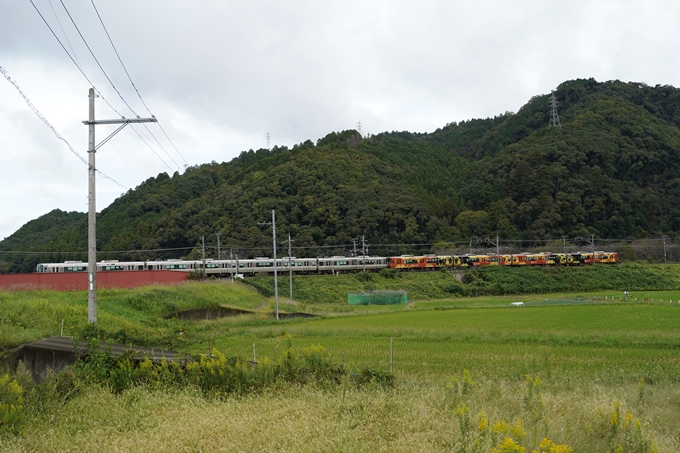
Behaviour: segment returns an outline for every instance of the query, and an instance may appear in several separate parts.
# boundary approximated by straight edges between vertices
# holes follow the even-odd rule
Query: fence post
[[[391,337],[390,340],[390,372],[394,371],[393,370],[393,337]]]

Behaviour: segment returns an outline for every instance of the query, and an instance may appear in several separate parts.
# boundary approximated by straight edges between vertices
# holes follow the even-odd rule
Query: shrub
[[[379,271],[379,275],[385,278],[392,279],[400,278],[402,276],[401,271],[397,269],[384,268]]]
[[[357,274],[356,273],[356,278],[361,282],[372,282],[373,280],[373,275],[370,273],[366,272],[362,272]]]
[[[198,281],[199,280],[203,280],[204,276],[203,272],[199,270],[193,270],[189,272],[187,279],[190,280]]]
[[[11,430],[17,427],[21,422],[23,414],[23,388],[16,379],[12,379],[7,372],[4,376],[0,376],[0,430]]]
[[[215,349],[208,355],[186,357],[181,361],[168,362],[164,360],[160,362],[153,362],[147,357],[138,362],[129,352],[116,360],[112,358],[109,352],[102,352],[92,349],[78,361],[75,369],[90,381],[97,381],[109,384],[114,392],[119,393],[126,389],[139,385],[149,386],[153,388],[179,388],[187,386],[193,386],[200,389],[206,396],[219,396],[232,393],[241,394],[260,390],[278,381],[301,384],[313,383],[340,384],[342,377],[349,374],[344,366],[333,363],[327,350],[321,346],[311,346],[298,352],[290,346],[276,362],[266,358],[258,363],[252,363],[236,357],[226,357]],[[383,387],[394,385],[394,374],[369,369],[365,369],[353,378],[358,387],[370,383]]]

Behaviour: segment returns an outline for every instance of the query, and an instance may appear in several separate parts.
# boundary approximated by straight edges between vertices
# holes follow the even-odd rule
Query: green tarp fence
[[[405,290],[381,290],[377,291],[348,292],[348,305],[380,305],[401,304],[405,304],[408,302],[407,293]]]

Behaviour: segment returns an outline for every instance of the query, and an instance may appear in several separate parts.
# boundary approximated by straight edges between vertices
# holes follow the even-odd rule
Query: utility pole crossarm
[[[92,127],[99,124],[101,125],[106,124],[120,124],[120,126],[106,138],[92,149],[88,152],[96,151],[102,146],[106,143],[114,136],[129,124],[136,123],[140,123],[157,122],[157,120],[154,116],[153,118],[142,118],[128,119],[124,118],[119,120],[118,119],[110,120],[87,121],[83,121],[83,123]]]
[[[83,124],[89,125],[120,124],[143,123],[157,122],[158,120],[154,117],[150,118],[127,118],[107,120],[93,120],[89,121],[89,120],[82,121]]]

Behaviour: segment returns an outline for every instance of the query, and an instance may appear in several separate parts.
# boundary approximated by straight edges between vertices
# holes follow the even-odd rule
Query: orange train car
[[[392,269],[404,269],[423,270],[440,268],[444,266],[441,259],[447,257],[438,257],[434,255],[419,256],[403,255],[401,256],[388,258],[388,267]]]

